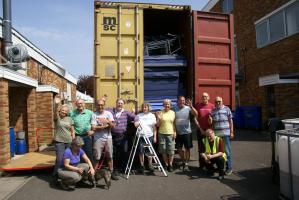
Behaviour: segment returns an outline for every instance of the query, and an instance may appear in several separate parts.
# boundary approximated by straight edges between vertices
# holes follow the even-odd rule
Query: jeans
[[[89,158],[92,163],[93,163],[93,140],[92,136],[85,135],[83,136],[79,136],[83,139],[84,143],[83,147],[82,148],[86,154],[88,158]]]
[[[56,176],[59,168],[63,165],[63,157],[65,149],[70,147],[70,144],[68,143],[64,143],[55,141],[55,145],[56,157],[55,167],[54,168],[53,175]]]
[[[227,170],[231,170],[232,168],[232,158],[231,145],[230,136],[225,136],[221,137],[224,143],[225,147],[225,152],[227,156],[227,160],[226,164]]]

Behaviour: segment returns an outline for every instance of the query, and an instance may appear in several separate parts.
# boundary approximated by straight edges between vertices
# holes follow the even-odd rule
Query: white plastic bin
[[[281,195],[285,197],[290,199],[299,200],[299,161],[298,157],[299,153],[299,128],[296,129],[282,130],[276,132],[278,140],[277,141],[278,160],[280,172],[280,191]]]
[[[285,125],[285,129],[290,129],[299,128],[299,118],[295,118],[293,119],[288,119],[282,120],[283,124]]]

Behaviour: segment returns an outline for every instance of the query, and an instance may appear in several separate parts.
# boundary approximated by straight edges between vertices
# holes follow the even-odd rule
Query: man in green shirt
[[[93,132],[91,129],[91,118],[93,113],[91,110],[85,109],[85,104],[84,100],[80,99],[76,101],[76,109],[70,112],[70,116],[74,122],[74,126],[75,136],[79,136],[83,139],[84,143],[83,149],[90,160],[93,161],[92,146],[92,136]]]

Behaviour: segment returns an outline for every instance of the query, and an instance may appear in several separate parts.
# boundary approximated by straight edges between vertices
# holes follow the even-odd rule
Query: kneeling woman
[[[78,182],[83,179],[83,180],[87,180],[87,179],[93,183],[94,183],[94,174],[95,172],[91,162],[85,153],[81,148],[84,144],[84,143],[81,137],[76,137],[72,140],[71,147],[66,149],[64,153],[63,161],[63,165],[61,169],[58,170],[58,175],[61,180],[61,185],[63,189],[71,189],[71,186],[75,186],[77,182]],[[80,160],[82,160],[86,163],[80,163]]]

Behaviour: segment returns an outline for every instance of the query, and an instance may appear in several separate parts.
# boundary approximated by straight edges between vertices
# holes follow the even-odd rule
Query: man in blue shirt
[[[178,104],[175,108],[174,106],[175,116],[175,121],[177,134],[176,143],[179,154],[182,161],[182,164],[183,170],[188,170],[188,163],[190,159],[190,150],[193,146],[192,141],[192,134],[190,120],[190,116],[192,115],[196,117],[197,117],[197,112],[195,108],[194,108],[190,99],[186,100],[184,96],[180,96],[178,99]],[[183,149],[183,145],[185,149],[184,151]]]
[[[233,126],[232,115],[231,111],[227,106],[223,105],[223,101],[221,97],[217,96],[215,100],[215,108],[212,110],[210,120],[212,123],[213,128],[216,136],[221,137],[224,143],[225,147],[225,152],[227,156],[227,161],[226,166],[227,164],[226,174],[229,175],[232,173],[232,159],[231,144],[230,140],[234,138]]]

